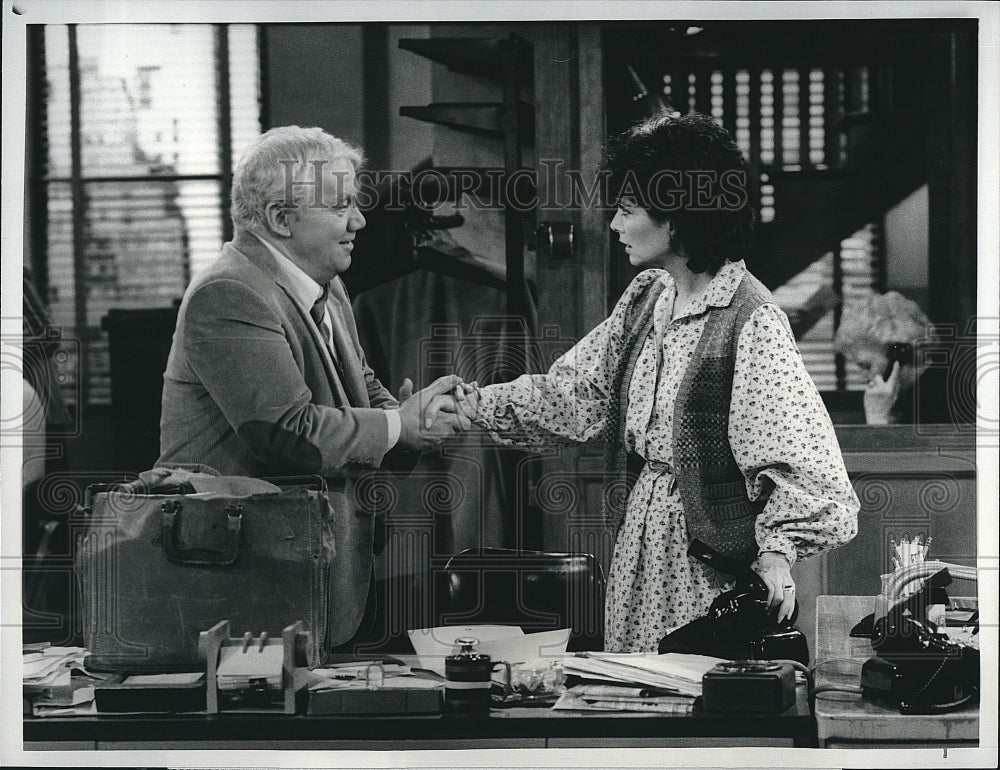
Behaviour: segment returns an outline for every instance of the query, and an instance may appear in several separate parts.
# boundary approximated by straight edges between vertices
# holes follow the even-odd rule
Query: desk
[[[979,709],[975,706],[940,715],[902,715],[898,711],[864,700],[859,694],[841,693],[825,693],[816,697],[815,712],[819,745],[831,748],[917,748],[974,747],[979,745]],[[875,598],[871,596],[820,596],[817,600],[817,656],[816,685],[859,686],[862,664],[873,655],[869,640],[850,638],[849,633],[854,624],[874,609]]]
[[[441,714],[384,716],[221,714],[214,717],[196,714],[49,718],[25,718],[23,734],[26,750],[60,749],[75,750],[233,749],[246,750],[296,749],[355,750],[418,750],[506,748],[561,748],[785,746],[815,747],[815,722],[809,713],[805,689],[800,686],[796,704],[781,715],[721,715],[698,713],[691,715],[630,714],[553,711],[547,708],[507,708],[480,715]]]

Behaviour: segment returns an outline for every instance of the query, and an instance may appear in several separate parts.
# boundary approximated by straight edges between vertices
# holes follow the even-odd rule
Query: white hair
[[[918,341],[935,340],[937,336],[929,319],[917,304],[894,290],[880,295],[873,292],[844,308],[841,323],[836,336],[835,346],[838,351],[853,358],[852,353],[862,347],[883,348],[893,342],[909,343],[915,347]]]
[[[270,129],[255,140],[243,153],[234,171],[231,192],[231,216],[236,227],[252,231],[261,231],[266,225],[266,210],[273,201],[292,205],[295,200],[288,200],[288,193],[304,187],[308,189],[317,179],[312,178],[318,169],[307,175],[306,170],[317,161],[331,162],[337,158],[347,158],[357,171],[363,163],[363,154],[360,149],[316,127],[302,127],[290,125]]]

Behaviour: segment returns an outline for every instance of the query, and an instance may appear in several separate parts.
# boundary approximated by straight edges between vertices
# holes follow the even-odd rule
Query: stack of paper
[[[36,704],[43,703],[51,705],[72,705],[72,695],[71,672],[74,667],[82,669],[85,649],[75,647],[46,647],[39,650],[26,651],[23,656],[23,667],[22,672],[24,696]]]
[[[361,661],[333,665],[323,668],[318,668],[308,672],[308,689],[313,692],[332,690],[363,689],[442,689],[445,681],[431,672],[415,671],[410,666],[400,663]]]
[[[661,655],[592,652],[564,657],[563,666],[567,675],[573,674],[583,678],[616,684],[644,688],[657,688],[674,694],[693,698],[701,695],[703,675],[724,659],[708,656],[677,653],[669,653]]]
[[[615,685],[581,684],[567,690],[553,706],[554,709],[563,710],[638,711],[680,714],[690,713],[693,709],[694,699],[665,690]]]
[[[280,644],[262,646],[250,645],[244,649],[237,645],[221,647],[219,664],[216,672],[218,689],[223,691],[244,690],[248,689],[254,684],[265,682],[268,690],[282,690],[283,648]]]
[[[44,645],[26,645],[24,649],[22,673],[25,710],[39,716],[85,713],[92,708],[94,696],[93,680],[101,677],[91,675],[83,670],[83,661],[87,650],[77,647],[59,647]],[[80,676],[73,676],[76,671]]]

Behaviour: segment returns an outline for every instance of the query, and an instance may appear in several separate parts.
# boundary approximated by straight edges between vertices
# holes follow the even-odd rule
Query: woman
[[[917,304],[893,290],[882,294],[871,293],[845,308],[835,342],[836,349],[859,367],[868,378],[863,400],[866,424],[876,425],[899,423],[941,423],[954,421],[951,412],[963,409],[971,402],[974,415],[974,399],[962,401],[957,391],[949,397],[947,368],[937,367],[929,369],[926,364],[919,364],[915,355],[918,344],[932,344],[938,339],[932,324]],[[909,345],[909,353],[900,360],[890,360],[893,345]]]
[[[606,595],[605,648],[611,651],[654,651],[666,633],[704,614],[729,580],[686,554],[690,538],[697,537],[727,555],[750,562],[769,588],[768,601],[780,621],[792,615],[796,594],[789,567],[797,560],[845,543],[855,535],[858,502],[847,476],[830,420],[799,356],[786,318],[741,260],[749,251],[754,215],[748,204],[748,165],[728,133],[704,115],[650,118],[610,141],[604,160],[619,208],[611,223],[633,266],[646,268],[630,283],[611,315],[542,375],[530,375],[470,392],[476,419],[498,442],[532,447],[607,439],[613,482],[623,478],[625,451],[638,457],[642,466],[623,504],[616,506],[608,493],[610,523],[615,539]]]

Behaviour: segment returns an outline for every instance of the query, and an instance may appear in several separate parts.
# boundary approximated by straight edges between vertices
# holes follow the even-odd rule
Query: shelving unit
[[[534,233],[536,191],[531,172],[524,167],[525,148],[534,145],[535,118],[532,104],[534,49],[529,42],[513,34],[502,38],[439,38],[399,40],[399,47],[436,62],[461,75],[482,78],[501,85],[501,101],[437,102],[422,106],[400,106],[401,115],[480,137],[485,141],[502,140],[503,166],[494,168],[468,167],[434,168],[436,180],[429,177],[413,191],[426,204],[442,203],[466,192],[487,196],[502,206],[504,235],[506,315],[502,322],[503,362],[506,371],[528,372],[529,348],[535,332],[525,277],[524,254],[527,236]],[[510,510],[520,513],[505,520],[504,545],[526,548],[542,547],[541,517],[534,515],[529,505],[529,491],[534,473],[520,451],[504,450],[502,472],[506,489],[516,490]],[[440,184],[442,176],[448,183]]]
[[[519,82],[530,84],[533,79],[533,68],[530,45],[519,39],[525,45],[520,52],[515,52],[514,59],[506,59],[509,38],[432,38],[428,39],[401,39],[398,47],[418,54],[458,72],[501,80],[507,70],[512,69]]]
[[[446,126],[454,129],[496,136],[504,136],[506,132],[504,122],[506,105],[502,103],[476,103],[472,102],[460,103],[445,103],[441,102],[422,106],[401,106],[400,115]],[[531,106],[519,100],[516,104],[518,131],[529,132],[533,130],[533,111]]]
[[[451,129],[503,139],[504,166],[499,181],[500,202],[504,209],[507,306],[508,316],[529,318],[524,275],[525,216],[534,214],[520,210],[518,202],[525,200],[524,194],[533,191],[525,188],[524,175],[520,174],[508,190],[507,180],[523,169],[522,150],[534,133],[533,107],[522,100],[522,90],[532,85],[533,49],[527,41],[514,35],[503,38],[452,38],[400,39],[399,47],[425,57],[459,73],[501,81],[502,102],[438,102],[423,106],[400,106],[400,115],[445,126]],[[526,339],[510,351],[524,361]],[[447,177],[451,169],[437,169]],[[485,174],[487,169],[474,169]]]

